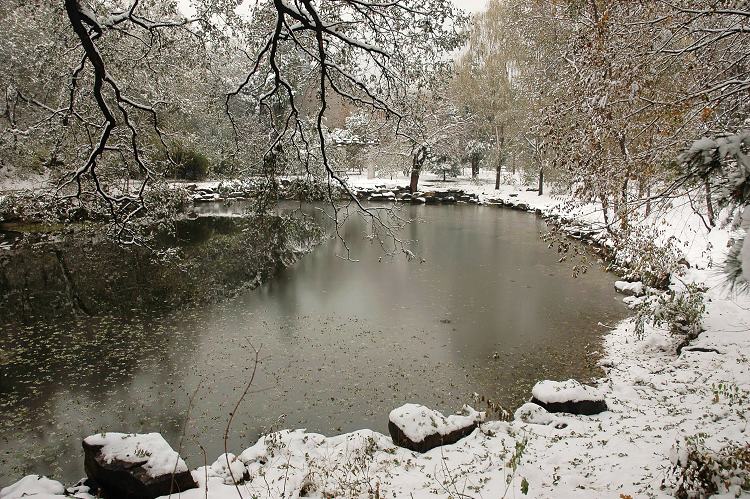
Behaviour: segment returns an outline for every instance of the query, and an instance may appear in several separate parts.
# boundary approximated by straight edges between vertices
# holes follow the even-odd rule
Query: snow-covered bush
[[[428,162],[427,169],[437,175],[441,175],[445,181],[449,177],[456,177],[461,174],[461,167],[459,163],[453,160],[446,155],[440,155],[430,155],[427,160]]]
[[[636,335],[641,339],[644,335],[645,324],[650,323],[658,327],[665,327],[672,335],[682,338],[682,346],[694,339],[703,331],[702,318],[705,312],[704,294],[706,290],[695,284],[687,284],[684,290],[676,292],[668,292],[648,297],[639,308],[635,321],[636,325]]]
[[[672,465],[664,481],[664,485],[672,487],[676,497],[681,499],[710,497],[715,494],[731,494],[738,498],[744,492],[750,491],[750,444],[730,444],[717,451],[710,450],[705,444],[705,434],[699,434],[679,442],[673,447],[671,457]]]
[[[686,167],[687,175],[702,178],[713,177],[716,184],[720,187],[719,202],[723,204],[734,203],[741,205],[747,205],[750,201],[750,157],[748,153],[750,146],[750,130],[744,130],[739,133],[714,139],[705,137],[695,141],[687,151],[680,155],[679,160]]]
[[[319,181],[315,179],[293,179],[288,185],[284,186],[282,197],[285,199],[290,199],[306,201],[324,201],[329,199],[329,187],[327,183]],[[334,198],[343,195],[341,188],[333,181],[331,189],[333,193]]]
[[[171,187],[164,182],[160,182],[152,185],[144,194],[144,203],[146,208],[140,215],[135,218],[138,228],[150,231],[157,229],[169,229],[174,221],[179,215],[184,213],[192,207],[192,201],[191,194],[187,189],[180,187]]]
[[[618,237],[615,243],[616,260],[619,266],[624,267],[626,279],[635,281],[640,280],[647,286],[659,289],[666,288],[670,281],[670,276],[678,270],[681,254],[677,246],[676,238],[672,237],[660,242],[661,234],[654,230],[646,230],[641,226],[636,230],[630,230]]]
[[[653,323],[658,326],[666,326],[672,335],[684,336],[688,339],[693,339],[699,335],[702,330],[702,317],[705,312],[704,289],[694,284],[688,284],[683,292],[672,294],[667,293],[660,298],[654,310]]]

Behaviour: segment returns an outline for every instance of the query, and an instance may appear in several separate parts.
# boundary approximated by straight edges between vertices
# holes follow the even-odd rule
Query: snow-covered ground
[[[679,356],[675,354],[676,339],[667,331],[647,324],[643,338],[637,338],[632,318],[614,326],[605,338],[602,365],[607,375],[598,384],[610,410],[594,416],[586,416],[529,414],[534,407],[517,412],[517,420],[485,422],[469,438],[420,454],[394,446],[389,436],[366,430],[330,437],[298,430],[270,434],[236,456],[222,455],[213,465],[192,471],[200,487],[180,495],[190,498],[268,497],[464,497],[615,498],[670,497],[674,492],[670,469],[675,459],[685,456],[684,438],[697,436],[710,449],[718,450],[730,443],[747,445],[750,440],[748,409],[750,405],[750,295],[734,296],[724,286],[720,268],[733,233],[717,227],[709,233],[689,206],[680,203],[656,210],[643,226],[657,229],[660,241],[674,237],[690,266],[673,286],[694,282],[707,286],[704,331],[692,345],[705,351],[685,350]],[[478,182],[466,179],[442,185],[479,194],[482,200],[497,198],[520,201],[547,214],[559,213],[589,226],[603,222],[595,206],[577,207],[572,213],[564,209],[568,197],[542,196],[508,184],[496,192],[489,176]],[[19,498],[23,492],[59,498],[61,488],[52,481],[37,482],[27,476],[24,481],[0,492],[1,499]],[[406,179],[393,180],[352,178],[353,186],[404,185]],[[440,188],[442,182],[422,178],[422,189]],[[742,494],[737,484],[731,484],[726,497]],[[236,488],[230,477],[246,477]]]
[[[46,175],[33,173],[22,173],[12,167],[5,166],[0,172],[0,195],[7,192],[18,191],[38,190],[51,188],[50,178]]]

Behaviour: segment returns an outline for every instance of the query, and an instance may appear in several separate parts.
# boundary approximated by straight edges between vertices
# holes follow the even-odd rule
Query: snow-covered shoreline
[[[455,444],[436,448],[422,455],[393,445],[391,437],[367,430],[330,437],[298,430],[277,432],[267,436],[237,455],[221,456],[212,465],[192,470],[199,487],[179,495],[186,497],[239,497],[231,477],[246,477],[238,487],[243,497],[468,497],[524,497],[582,497],[670,497],[674,491],[669,469],[683,451],[685,437],[700,435],[706,446],[717,451],[729,443],[746,444],[750,439],[747,408],[750,403],[750,296],[732,296],[723,286],[718,265],[725,257],[731,232],[717,228],[708,233],[684,206],[661,212],[646,223],[660,225],[662,238],[677,237],[689,267],[673,286],[697,283],[707,286],[704,331],[692,345],[705,351],[685,350],[679,356],[674,353],[678,340],[665,330],[647,325],[642,340],[636,337],[633,318],[614,326],[604,339],[604,353],[601,364],[607,375],[598,383],[610,410],[593,416],[554,415],[555,424],[531,424],[520,420],[484,422],[477,431]],[[484,203],[498,198],[507,203],[520,203],[546,216],[563,217],[585,227],[596,227],[602,223],[595,207],[586,206],[570,211],[564,206],[567,198],[550,196],[507,185],[496,191],[486,178],[483,182],[461,181],[443,185],[477,194]],[[0,499],[43,493],[49,498],[62,495],[60,483],[27,479],[0,492]],[[404,180],[352,179],[353,186],[402,186]],[[443,188],[437,180],[423,190]],[[80,497],[88,497],[81,488],[71,492]],[[727,497],[740,492],[736,484]]]

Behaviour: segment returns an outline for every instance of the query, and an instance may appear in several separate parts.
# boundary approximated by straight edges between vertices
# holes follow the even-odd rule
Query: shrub
[[[210,163],[208,159],[203,153],[179,143],[175,143],[172,148],[171,153],[172,158],[176,164],[172,169],[172,175],[176,178],[191,180],[198,180],[204,178],[209,171]]]
[[[705,434],[699,434],[680,441],[674,446],[671,459],[672,465],[667,474],[662,485],[673,487],[675,496],[681,499],[707,497],[717,494],[732,494],[739,497],[743,491],[750,491],[750,443],[740,444],[730,444],[717,451],[713,451],[705,446]]]
[[[704,289],[695,284],[688,284],[683,292],[671,294],[667,293],[658,300],[654,310],[653,323],[658,326],[666,326],[671,334],[692,339],[696,338],[702,331],[702,317],[705,312],[704,295]]]
[[[649,230],[643,227],[637,228],[620,234],[615,243],[616,262],[626,270],[624,277],[630,280],[641,280],[645,285],[659,289],[664,289],[669,285],[670,277],[679,267],[679,261],[682,255],[677,247],[677,239],[671,236],[663,242],[659,241],[661,234],[658,230]]]
[[[643,338],[645,331],[645,325],[649,323],[659,327],[666,327],[671,334],[683,338],[678,348],[678,352],[703,331],[702,318],[705,311],[704,295],[705,289],[695,284],[688,284],[683,291],[673,293],[669,292],[654,295],[650,293],[640,306],[635,319],[635,331],[638,338]]]

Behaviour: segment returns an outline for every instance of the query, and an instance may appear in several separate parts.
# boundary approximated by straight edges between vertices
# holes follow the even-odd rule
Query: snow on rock
[[[517,409],[514,414],[514,420],[530,424],[545,425],[552,425],[557,428],[561,429],[566,427],[567,423],[552,415],[542,407],[534,403],[528,402]]]
[[[231,453],[223,454],[211,465],[207,471],[209,477],[221,479],[223,483],[230,485],[234,483],[243,481],[247,477],[248,471],[244,463],[238,457]]]
[[[60,482],[36,475],[29,475],[24,477],[14,484],[4,488],[0,489],[0,499],[17,499],[28,496],[35,496],[38,498],[63,497],[65,494],[65,488]]]
[[[536,383],[532,390],[532,402],[551,412],[562,412],[574,414],[591,415],[606,411],[607,406],[601,391],[592,387],[584,385],[573,379],[561,382],[546,380]]]
[[[472,408],[466,405],[462,408],[462,414],[458,415],[445,416],[441,413],[418,404],[406,404],[393,410],[389,415],[389,431],[395,444],[399,446],[420,452],[424,452],[438,446],[452,444],[474,431],[479,423],[485,420],[485,413],[476,411]]]
[[[633,310],[637,308],[642,305],[645,301],[644,297],[631,296],[627,296],[623,298],[623,302],[629,309]]]
[[[117,496],[150,498],[197,487],[184,461],[169,445],[159,433],[139,434],[113,433],[96,434],[83,439],[84,459],[84,466],[88,477],[100,485],[107,495]]]
[[[645,291],[644,287],[642,282],[638,282],[616,281],[614,285],[617,292],[623,294],[630,296],[640,296],[644,295]]]
[[[126,463],[139,464],[151,478],[175,472],[188,471],[187,465],[159,433],[137,434],[128,434],[111,432],[89,436],[84,439],[85,445],[101,447],[100,451],[105,462],[109,463],[116,460]]]

